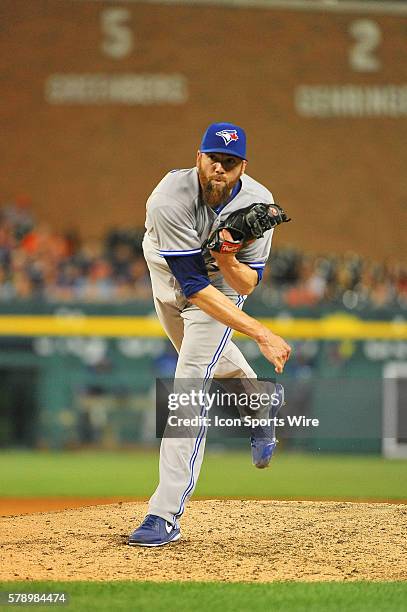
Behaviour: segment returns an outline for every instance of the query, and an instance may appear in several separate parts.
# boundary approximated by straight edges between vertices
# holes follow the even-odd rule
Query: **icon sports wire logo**
[[[218,132],[216,132],[216,136],[222,137],[226,146],[227,146],[232,142],[239,140],[239,137],[237,133],[237,130],[231,130],[225,129]]]

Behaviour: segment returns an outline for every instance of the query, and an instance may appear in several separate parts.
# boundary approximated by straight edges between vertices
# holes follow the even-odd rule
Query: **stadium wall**
[[[363,11],[291,11],[282,9],[124,2],[3,0],[1,10],[0,57],[2,106],[0,112],[2,171],[0,175],[0,196],[4,202],[20,194],[28,194],[37,217],[59,229],[79,228],[84,236],[99,236],[111,226],[142,225],[144,217],[144,202],[151,189],[170,168],[192,166],[201,133],[210,121],[230,119],[245,126],[249,139],[249,171],[267,184],[294,219],[280,239],[304,249],[344,252],[349,249],[377,257],[398,256],[405,251],[407,176],[403,167],[407,137],[407,15]]]
[[[96,316],[97,307],[93,305],[91,315],[77,305],[74,310],[60,308],[47,315],[1,314],[0,319],[0,446],[27,446],[53,448],[92,446],[110,448],[147,442],[155,444],[155,379],[173,376],[177,356],[153,317],[129,317],[128,309],[113,308],[108,316],[105,308],[100,309],[101,316]],[[289,448],[314,449],[330,451],[379,452],[381,448],[384,376],[388,363],[407,363],[407,326],[392,320],[378,322],[368,317],[362,320],[342,314],[314,319],[295,318],[291,323],[277,318],[271,322],[273,329],[280,331],[278,326],[291,325],[291,331],[284,334],[293,346],[293,356],[280,379],[286,387],[289,414],[299,414],[321,420],[318,429],[295,437],[282,433],[282,440]],[[254,343],[239,337],[235,339],[259,376],[271,377],[272,371]],[[405,381],[400,381],[400,409],[405,403]]]

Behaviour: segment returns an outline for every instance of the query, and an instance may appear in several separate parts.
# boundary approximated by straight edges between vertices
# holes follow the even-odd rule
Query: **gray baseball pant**
[[[165,301],[154,298],[157,314],[169,338],[179,354],[175,378],[200,380],[208,387],[212,378],[257,378],[255,373],[231,338],[233,331],[211,317],[198,308],[171,292],[172,302],[168,300],[170,292],[166,291]],[[187,502],[193,493],[198,479],[203,459],[206,434],[206,427],[200,427],[196,429],[197,436],[183,438],[163,437],[160,450],[159,477],[159,485],[150,500],[148,512],[172,522],[182,516]],[[201,407],[191,407],[191,417],[198,415],[202,411]],[[235,301],[240,308],[243,304],[244,298],[240,296]]]

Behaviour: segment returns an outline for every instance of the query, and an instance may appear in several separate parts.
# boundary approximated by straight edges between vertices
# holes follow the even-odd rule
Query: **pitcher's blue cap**
[[[232,123],[214,123],[209,126],[204,134],[200,148],[200,151],[204,153],[223,153],[238,157],[242,159],[246,159],[246,134],[242,128]]]

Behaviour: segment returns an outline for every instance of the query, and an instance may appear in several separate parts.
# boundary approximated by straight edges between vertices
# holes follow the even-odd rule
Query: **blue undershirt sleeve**
[[[165,259],[172,273],[175,277],[180,285],[185,297],[188,298],[199,291],[203,289],[210,284],[204,260],[201,253],[189,255],[184,255],[164,256]]]
[[[257,284],[259,284],[262,279],[264,270],[264,268],[258,268],[256,269],[258,276],[258,280]]]

